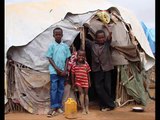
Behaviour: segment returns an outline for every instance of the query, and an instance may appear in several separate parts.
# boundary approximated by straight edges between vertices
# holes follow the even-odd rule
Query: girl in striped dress
[[[89,73],[91,70],[89,65],[86,61],[86,56],[85,51],[79,50],[77,53],[77,59],[76,64],[73,65],[71,70],[72,72],[72,81],[73,85],[72,87],[76,86],[78,88],[80,99],[80,101],[82,109],[82,114],[88,114],[89,112],[89,103],[88,92],[88,88],[91,86],[90,81],[90,77]]]

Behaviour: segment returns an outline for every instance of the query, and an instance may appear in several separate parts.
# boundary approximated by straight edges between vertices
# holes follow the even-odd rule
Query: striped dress
[[[85,64],[79,65],[74,64],[72,67],[72,71],[71,69],[72,72],[75,76],[75,85],[82,87],[86,87],[84,88],[88,87],[87,88],[89,87],[88,82],[88,74],[91,70],[89,64],[86,62]]]

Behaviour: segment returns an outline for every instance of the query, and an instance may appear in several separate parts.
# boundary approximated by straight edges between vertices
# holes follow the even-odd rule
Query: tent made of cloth
[[[58,2],[54,0],[45,0],[47,1],[21,3],[11,4],[5,5],[5,21],[6,19],[5,26],[5,57],[6,59],[6,54],[8,50],[11,46],[24,46],[28,44],[33,40],[40,36],[42,34],[40,33],[46,34],[46,32],[51,32],[52,25],[59,25],[63,28],[67,30],[64,31],[64,41],[68,41],[68,43],[70,46],[76,36],[80,31],[75,28],[75,23],[79,25],[81,25],[94,14],[93,10],[94,11],[98,9],[105,10],[109,8],[110,7],[117,7],[121,14],[121,15],[126,22],[131,24],[133,31],[133,32],[141,46],[147,55],[146,57],[147,61],[145,67],[146,70],[150,69],[154,64],[154,57],[153,55],[150,47],[143,30],[140,24],[137,19],[133,14],[133,13],[126,9],[116,5],[114,5],[110,3],[105,0],[91,0],[87,1],[83,0],[79,1],[78,5],[77,2],[73,0],[68,1],[62,0]],[[32,63],[23,63],[24,64],[37,70],[42,70],[38,68],[37,69],[36,65],[32,66],[30,64]],[[67,17],[67,16],[72,19],[73,22],[74,20],[74,24],[67,20],[63,18]],[[45,47],[50,43],[46,42],[44,46]],[[46,39],[50,39],[51,35],[50,33],[49,37],[45,38]],[[23,61],[18,58],[20,63]],[[66,14],[70,12],[75,14]],[[72,38],[68,39],[70,35],[71,37]],[[71,32],[66,32],[70,30]],[[43,61],[44,58],[41,57]]]
[[[53,33],[53,29],[60,26],[63,30],[63,42],[67,43],[70,46],[81,32],[81,27],[90,20],[91,20],[98,10],[106,10],[111,7],[116,7],[120,11],[121,15],[126,22],[131,24],[133,32],[135,36],[145,53],[147,62],[145,63],[144,68],[146,70],[150,69],[154,64],[154,57],[150,47],[143,30],[140,24],[134,15],[128,10],[119,6],[113,5],[105,0],[87,0],[89,1],[81,0],[77,5],[77,1],[72,0],[64,1],[66,0],[61,0],[58,2],[54,0],[48,0],[41,2],[34,2],[11,4],[5,6],[5,15],[6,19],[5,26],[5,55],[10,57],[15,62],[13,67],[14,71],[11,71],[12,75],[8,81],[12,83],[16,83],[15,87],[12,84],[11,87],[14,90],[7,93],[12,93],[9,97],[13,99],[16,98],[25,109],[31,113],[42,114],[42,113],[46,114],[48,109],[49,103],[49,96],[48,91],[45,97],[43,97],[44,92],[43,89],[47,90],[46,84],[48,87],[49,77],[43,78],[39,77],[43,80],[36,81],[40,83],[36,85],[36,82],[30,77],[37,77],[34,75],[49,75],[48,67],[49,63],[45,55],[49,45],[54,39],[52,35]],[[38,109],[33,105],[36,105],[43,109]],[[22,65],[29,68],[18,67]],[[36,74],[32,74],[32,72],[36,72]],[[31,92],[27,92],[29,88]],[[42,96],[37,96],[38,94],[42,95]],[[16,87],[16,93],[14,91]],[[38,90],[41,89],[41,91]]]

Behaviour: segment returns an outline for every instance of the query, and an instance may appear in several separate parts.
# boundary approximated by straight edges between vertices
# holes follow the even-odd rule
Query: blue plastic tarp
[[[149,41],[149,44],[151,48],[153,54],[155,54],[155,29],[151,28],[148,28],[145,24],[144,22],[141,22],[142,27],[144,31],[148,41]]]

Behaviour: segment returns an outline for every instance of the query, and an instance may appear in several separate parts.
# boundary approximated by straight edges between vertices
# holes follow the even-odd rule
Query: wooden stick
[[[84,27],[80,27],[80,31],[81,43],[81,49],[84,50],[85,50],[85,40],[86,36],[85,35],[85,31]]]
[[[117,79],[116,92],[116,99],[118,99],[119,95],[118,97],[119,85],[119,70],[120,72],[119,68],[120,69],[118,65],[117,68]]]

